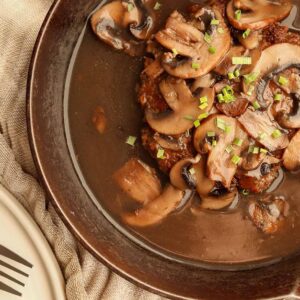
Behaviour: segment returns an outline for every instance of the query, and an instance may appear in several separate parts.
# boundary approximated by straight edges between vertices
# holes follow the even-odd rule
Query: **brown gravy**
[[[139,75],[142,68],[142,58],[133,58],[125,54],[113,50],[95,37],[88,23],[79,41],[70,68],[69,81],[66,86],[67,115],[66,126],[70,134],[71,143],[76,159],[75,164],[79,166],[79,174],[85,181],[87,190],[94,195],[95,200],[113,219],[124,227],[120,219],[120,212],[132,210],[135,206],[117,187],[112,180],[112,174],[133,156],[137,156],[150,165],[154,163],[142,147],[139,139],[134,149],[125,143],[129,135],[139,136],[142,125],[142,112],[136,100],[136,84],[139,80]],[[282,228],[275,235],[266,235],[260,232],[248,218],[245,200],[241,198],[236,208],[223,213],[217,212],[195,211],[188,207],[167,217],[161,224],[142,229],[126,228],[133,234],[145,243],[166,255],[187,260],[215,263],[230,264],[245,263],[249,265],[261,260],[266,261],[275,260],[296,253],[300,248],[300,195],[299,186],[300,172],[293,174],[284,173],[281,185],[272,193],[286,198],[290,205],[290,212]],[[99,134],[91,121],[95,108],[100,105],[104,109],[107,120],[107,128],[103,134]],[[183,10],[190,1],[180,1],[162,0],[160,22],[163,23],[166,16],[175,9]],[[251,197],[261,197],[257,195]]]

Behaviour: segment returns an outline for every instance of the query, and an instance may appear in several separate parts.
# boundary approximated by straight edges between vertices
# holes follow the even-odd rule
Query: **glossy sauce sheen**
[[[70,132],[76,158],[83,176],[90,190],[94,195],[96,200],[115,220],[121,224],[120,213],[134,210],[137,206],[121,192],[112,180],[112,174],[132,157],[137,156],[153,167],[154,162],[143,149],[139,139],[134,148],[124,143],[129,135],[139,136],[142,125],[142,112],[137,102],[136,95],[136,88],[143,65],[143,58],[133,58],[125,54],[115,51],[96,38],[88,24],[80,43],[74,64],[70,70],[72,74],[69,85],[68,110]],[[300,175],[300,174],[284,174],[282,184],[272,194],[286,197],[290,205],[289,216],[276,234],[272,235],[266,235],[260,232],[252,223],[248,217],[247,206],[247,201],[241,198],[236,208],[225,212],[212,212],[196,210],[192,203],[182,211],[174,213],[157,225],[140,229],[129,229],[144,242],[167,255],[176,256],[184,259],[216,263],[254,263],[259,260],[269,260],[287,256],[296,252],[300,249],[300,202],[299,181]],[[190,1],[181,1],[161,0],[162,7],[159,13],[159,21],[162,25],[166,17],[175,9],[182,11]],[[92,120],[93,113],[98,104],[104,109],[107,119],[107,128],[104,134],[99,134],[93,125]]]

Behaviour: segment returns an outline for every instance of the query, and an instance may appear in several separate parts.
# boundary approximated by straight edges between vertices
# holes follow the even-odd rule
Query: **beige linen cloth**
[[[148,299],[153,300],[162,298],[141,289],[128,282],[112,272],[99,262],[78,243],[62,222],[51,205],[46,205],[45,193],[36,179],[37,175],[30,150],[26,125],[25,100],[27,74],[32,51],[37,35],[43,20],[53,1],[54,0],[0,0],[0,183],[6,187],[25,207],[40,227],[53,249],[61,268],[66,281],[66,294],[68,300],[131,299]]]

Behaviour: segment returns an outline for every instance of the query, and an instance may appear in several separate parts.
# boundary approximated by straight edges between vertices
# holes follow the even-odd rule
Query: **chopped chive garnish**
[[[213,25],[219,25],[220,21],[216,19],[212,19],[210,24]]]
[[[250,29],[246,29],[248,30],[244,31],[242,35],[243,39],[245,39],[250,35],[251,31]]]
[[[208,44],[210,44],[212,40],[211,34],[210,36],[207,32],[205,32],[204,39]]]
[[[229,80],[235,79],[235,77],[234,73],[230,72],[229,71],[228,76]]]
[[[282,100],[282,94],[276,93],[274,97],[274,100],[278,102]]]
[[[189,173],[192,175],[194,175],[196,172],[194,168],[193,167],[189,169]]]
[[[277,129],[273,131],[272,136],[272,137],[276,139],[282,136],[282,134],[280,130]]]
[[[240,20],[242,15],[242,11],[240,10],[236,10],[235,13],[235,18],[236,20]]]
[[[258,79],[259,73],[255,72],[249,74],[243,75],[244,79],[244,80],[247,85],[255,81],[256,81],[257,77]]]
[[[194,120],[193,116],[189,115],[187,115],[183,117],[184,119],[190,121],[194,121]]]
[[[242,158],[237,155],[233,155],[232,159],[230,160],[236,165],[238,165],[241,160],[241,159]]]
[[[192,69],[197,70],[201,67],[200,66],[199,63],[193,62],[192,65]]]
[[[208,137],[215,137],[216,133],[213,131],[208,131],[207,134]]]
[[[199,106],[200,109],[203,110],[208,107],[208,103],[206,102],[202,104]]]
[[[224,33],[224,29],[220,27],[217,29],[217,30],[219,34],[223,34]]]
[[[216,126],[220,129],[224,131],[226,130],[226,125],[223,119],[217,118],[216,119]]]
[[[134,146],[135,143],[137,139],[137,137],[133,136],[129,136],[126,141],[127,144],[133,146]]]
[[[250,87],[249,85],[249,88],[247,92],[247,95],[251,96],[255,88],[252,84]]]
[[[254,147],[252,153],[254,154],[258,154],[259,152],[259,147]]]
[[[134,7],[133,3],[128,3],[127,8],[128,12],[131,12],[134,8]]]
[[[253,153],[253,151],[255,147],[252,145],[250,145],[248,149],[248,153]]]
[[[203,97],[201,97],[200,100],[200,104],[207,103],[208,102],[208,98],[205,96]]]
[[[250,57],[232,57],[232,64],[235,65],[251,65],[252,63],[252,58]]]
[[[173,48],[172,51],[175,56],[178,55],[178,52],[176,48]]]
[[[208,50],[210,54],[215,54],[216,52],[216,47],[210,46]]]
[[[258,139],[263,140],[267,137],[267,134],[265,132],[261,132],[260,134],[259,132]]]
[[[226,125],[225,128],[225,133],[227,133],[227,134],[231,132],[231,126]]]
[[[159,10],[161,8],[162,4],[158,2],[157,1],[154,7],[154,10]]]
[[[240,71],[239,70],[235,70],[234,73],[234,75],[237,79],[240,75]]]
[[[202,120],[208,117],[209,114],[206,112],[204,113],[203,113],[198,116],[198,120]]]
[[[233,151],[233,147],[230,145],[226,147],[225,151],[229,154]]]
[[[234,93],[234,91],[232,87],[228,85],[226,85],[225,89],[228,94],[233,95]],[[222,92],[224,90],[223,88]]]
[[[157,154],[157,158],[162,159],[166,158],[165,157],[164,154],[165,150],[163,149],[158,149]]]
[[[242,193],[244,196],[250,195],[249,194],[250,192],[248,191],[250,190],[244,189],[243,188]]]
[[[217,96],[219,103],[221,103],[225,102],[225,100],[223,94],[218,94]]]
[[[278,80],[278,83],[283,86],[288,84],[289,80],[283,76],[280,76]]]
[[[268,150],[263,148],[261,148],[260,151],[260,153],[267,154],[268,152]]]
[[[256,101],[252,104],[255,110],[261,109],[259,108],[261,107],[260,104],[257,102],[259,101]]]
[[[240,147],[243,143],[243,140],[238,138],[235,138],[235,141],[234,139],[233,144]]]
[[[195,128],[198,128],[200,125],[200,120],[195,120],[194,123],[193,123]]]
[[[217,144],[217,141],[215,140],[212,141],[212,145],[214,148]]]

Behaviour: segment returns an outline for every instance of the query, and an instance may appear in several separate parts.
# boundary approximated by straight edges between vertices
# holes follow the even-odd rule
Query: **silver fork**
[[[14,252],[2,245],[0,245],[0,255],[1,255],[14,261],[20,264],[24,269],[24,266],[29,269],[33,268],[33,265],[23,258]],[[2,290],[11,294],[18,296],[22,296],[22,293],[18,291],[1,281],[1,277],[3,277],[11,281],[12,282],[17,284],[24,288],[25,284],[24,283],[9,275],[2,271],[0,271],[0,290]],[[26,278],[27,277],[28,279],[29,275],[20,269],[13,266],[8,263],[3,261],[0,258],[0,266],[1,266],[12,271],[21,275]]]

